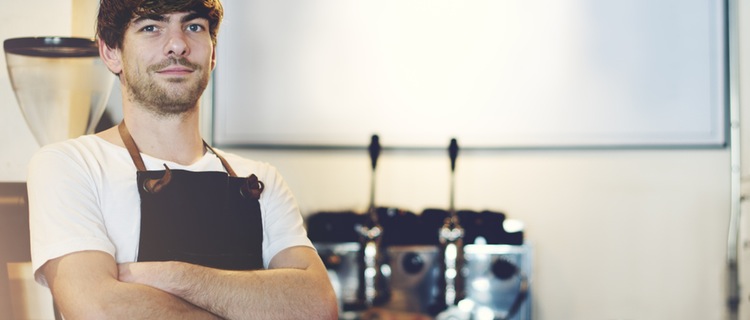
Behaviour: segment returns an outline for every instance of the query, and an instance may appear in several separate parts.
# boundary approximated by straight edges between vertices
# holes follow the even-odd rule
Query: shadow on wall
[[[28,221],[28,200],[26,190],[26,183],[0,183],[0,319],[12,319],[12,315],[10,286],[8,268],[8,263],[21,262],[30,262],[29,228]]]
[[[11,182],[9,183],[0,183],[0,320],[11,319],[17,320],[24,319],[56,319],[51,296],[47,288],[38,284],[34,280],[31,266],[28,213],[28,200],[25,182]]]

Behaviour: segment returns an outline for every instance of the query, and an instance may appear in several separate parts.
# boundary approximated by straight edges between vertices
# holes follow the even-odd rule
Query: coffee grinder
[[[115,77],[99,58],[97,43],[93,39],[59,37],[24,37],[4,40],[4,48],[8,74],[17,100],[27,124],[38,143],[44,145],[76,137],[93,132],[103,113],[110,94]]]

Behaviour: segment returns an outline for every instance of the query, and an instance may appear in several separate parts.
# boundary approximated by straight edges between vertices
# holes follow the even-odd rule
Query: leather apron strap
[[[146,167],[139,150],[126,125],[123,119],[118,126],[118,128],[121,138],[138,171],[147,171]],[[204,146],[220,159],[220,161],[230,177],[237,177],[235,172],[225,158],[218,153],[204,141],[203,142]]]
[[[127,128],[124,120],[117,126],[122,140],[134,163],[138,171],[147,171],[137,146],[134,141]]]

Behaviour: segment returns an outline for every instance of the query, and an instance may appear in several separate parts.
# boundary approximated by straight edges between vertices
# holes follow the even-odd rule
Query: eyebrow
[[[167,21],[167,19],[164,15],[154,14],[145,14],[147,15],[143,15],[139,16],[133,20],[132,24],[137,24],[141,22],[146,20],[150,20],[162,22]]]
[[[151,20],[161,22],[168,22],[169,18],[164,15],[160,14],[145,14],[134,19],[132,23],[137,24],[140,22],[147,20]],[[180,20],[181,23],[187,22],[199,18],[208,19],[203,16],[199,14],[194,12],[190,12],[189,14],[183,16]]]

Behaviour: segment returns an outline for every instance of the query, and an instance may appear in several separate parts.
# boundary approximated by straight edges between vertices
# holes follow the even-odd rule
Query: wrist
[[[187,275],[190,271],[189,269],[194,266],[186,262],[174,261],[167,261],[159,264],[158,269],[154,274],[156,283],[155,286],[160,289],[169,293],[182,297],[190,290],[190,284],[186,283]]]

